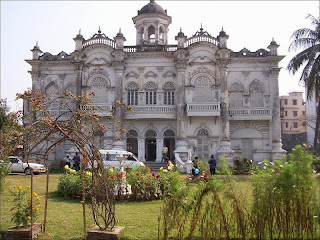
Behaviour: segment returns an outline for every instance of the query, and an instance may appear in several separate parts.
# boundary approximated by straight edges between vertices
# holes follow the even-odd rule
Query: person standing
[[[79,157],[78,152],[75,153],[77,154],[73,157],[72,161],[73,159],[73,166],[76,171],[79,171],[80,169],[80,155]]]
[[[66,155],[65,159],[64,157],[65,165],[68,165],[69,169],[71,167],[70,162],[71,158],[70,160],[69,154],[66,154]]]
[[[216,158],[215,160],[214,155],[211,155],[211,156],[208,162],[210,166],[210,174],[213,175],[216,173]]]
[[[164,145],[162,149],[162,162],[165,162],[163,161],[167,158],[168,150],[168,149],[166,145]]]

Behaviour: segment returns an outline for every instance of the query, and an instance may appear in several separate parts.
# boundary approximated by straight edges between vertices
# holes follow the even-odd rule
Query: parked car
[[[9,162],[7,163],[0,163],[3,164],[7,164],[7,166],[8,170],[12,173],[24,173],[28,175],[31,174],[31,170],[33,170],[33,172],[36,176],[37,175],[40,173],[45,173],[46,171],[46,169],[44,165],[36,163],[29,163],[29,167],[27,163],[22,162],[18,157],[14,156],[10,156],[9,158]]]
[[[119,157],[123,157],[122,164],[122,166],[136,167],[141,166],[145,166],[143,162],[137,159],[137,157],[132,153],[127,151],[115,150],[99,150],[102,156],[104,166],[108,168],[112,167],[116,168],[120,168],[120,164]],[[95,161],[94,166],[94,167],[98,166],[96,165],[97,163]]]

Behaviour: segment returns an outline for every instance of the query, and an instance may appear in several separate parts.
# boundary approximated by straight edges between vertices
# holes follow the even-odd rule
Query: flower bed
[[[105,170],[111,185],[115,190],[115,195],[117,200],[125,200],[144,201],[160,199],[166,196],[170,196],[185,183],[185,182],[178,178],[179,172],[174,170],[173,164],[166,169],[161,168],[159,172],[152,172],[149,167],[126,168],[122,171],[111,168]],[[66,173],[61,176],[59,181],[57,193],[61,196],[73,198],[81,198],[81,181],[80,172],[76,172],[75,170],[66,167]],[[89,197],[92,177],[92,173],[89,171],[85,171],[85,187],[87,195]]]

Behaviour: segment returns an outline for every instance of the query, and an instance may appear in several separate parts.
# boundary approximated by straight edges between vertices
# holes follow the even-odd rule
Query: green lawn
[[[48,207],[47,232],[43,239],[82,239],[83,233],[82,206],[79,200],[72,200],[59,197],[55,194],[60,174],[52,174],[50,177],[49,190],[50,194]],[[158,231],[158,218],[162,200],[147,202],[121,202],[116,204],[116,217],[117,225],[125,227],[125,230],[121,236],[121,239],[157,239]],[[11,175],[6,178],[4,190],[2,194],[1,211],[1,229],[7,228],[13,225],[10,220],[11,217],[9,212],[12,205],[12,198],[9,194],[7,187],[21,186],[25,187],[30,184],[30,176],[20,175]],[[45,175],[34,176],[34,191],[38,193],[42,201],[41,212],[43,213],[44,209],[44,200],[46,177]],[[248,180],[248,176],[236,176],[238,186],[246,193],[251,194],[251,187]],[[93,227],[93,218],[89,207],[87,207],[87,227]],[[43,215],[38,218],[38,222],[42,222]]]

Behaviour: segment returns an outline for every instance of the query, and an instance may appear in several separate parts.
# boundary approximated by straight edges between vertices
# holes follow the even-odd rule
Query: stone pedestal
[[[92,230],[88,230],[87,233],[87,240],[120,240],[120,234],[124,231],[124,227],[114,227],[112,231],[101,231],[98,226],[95,226]]]
[[[0,231],[0,235],[2,240],[29,240],[36,239],[41,232],[43,228],[43,225],[41,224],[33,224],[32,237],[31,235],[31,231],[30,227],[25,228],[21,228],[13,227],[6,230],[4,230]]]
[[[276,160],[280,160],[282,159],[284,154],[286,154],[286,152],[283,148],[282,150],[282,145],[281,141],[276,141],[278,142],[273,142],[272,147],[272,152],[271,150],[272,157],[272,161]]]
[[[220,147],[218,151],[217,152],[219,156],[219,160],[221,157],[225,157],[227,162],[230,167],[233,167],[233,156],[234,150],[231,149],[231,145],[230,140],[221,140],[220,143]]]
[[[188,147],[187,149],[188,144],[186,140],[178,140],[176,144],[177,147],[176,150],[174,150],[176,160],[178,165],[183,165],[184,167],[184,172],[189,173],[191,170],[192,166],[192,162],[188,161],[188,156],[189,152]]]
[[[114,142],[113,141],[113,146],[112,150],[125,150],[124,147],[125,149],[125,145],[123,141],[118,140]]]

